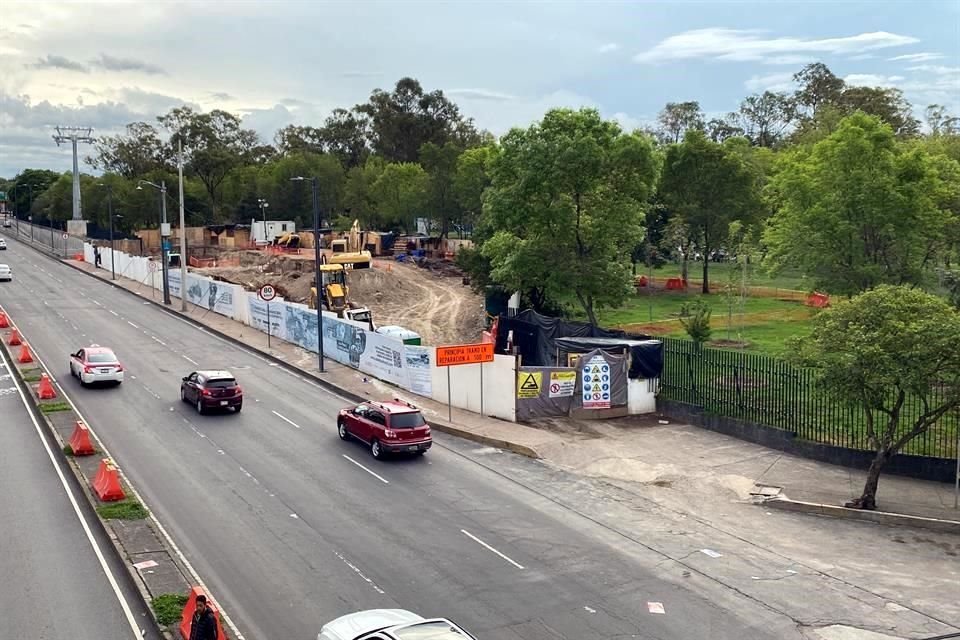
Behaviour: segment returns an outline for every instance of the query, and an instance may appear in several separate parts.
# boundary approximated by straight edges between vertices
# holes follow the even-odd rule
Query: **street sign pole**
[[[483,416],[484,414],[484,396],[483,389],[484,385],[483,372],[483,362],[481,362],[479,366],[480,370],[480,415]]]
[[[451,381],[450,366],[447,366],[447,375],[448,397],[448,421],[452,422],[452,400]]]
[[[269,302],[266,303],[267,317],[267,328],[268,348],[269,351],[272,347],[271,346],[271,326],[272,324],[270,310],[270,306]]]
[[[276,297],[276,290],[274,286],[270,284],[263,284],[258,291],[258,297],[266,303],[268,350],[271,349],[272,320],[270,312],[270,301]]]
[[[477,343],[479,344],[453,345],[436,347],[435,354],[435,365],[447,368],[448,403],[448,420],[452,421],[452,385],[450,368],[457,365],[480,364],[480,393],[481,415],[483,411],[483,363],[494,361],[494,345],[490,343]]]

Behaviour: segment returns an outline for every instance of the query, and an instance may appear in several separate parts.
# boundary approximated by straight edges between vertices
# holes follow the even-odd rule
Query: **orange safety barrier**
[[[816,308],[824,308],[830,306],[829,296],[825,294],[817,292],[814,292],[807,296],[805,304]]]
[[[682,290],[686,288],[686,282],[681,278],[669,278],[666,282],[666,290]]]
[[[76,261],[80,261],[83,262],[84,260],[84,254],[82,253],[76,253],[78,254],[73,254],[72,259],[72,260]]]
[[[56,398],[57,396],[56,392],[51,382],[49,377],[46,373],[42,373],[37,390],[38,398],[42,400],[47,400]]]
[[[22,337],[17,328],[13,326],[13,329],[9,337],[8,341],[8,345],[13,346],[18,346],[22,344]]]
[[[646,287],[648,284],[648,280],[647,276],[643,275],[644,276],[635,277],[634,284],[635,282],[635,287]]]
[[[93,488],[99,499],[106,502],[122,500],[125,496],[119,480],[119,473],[117,469],[110,460],[105,458],[101,460],[100,465],[93,481]]]
[[[90,440],[89,431],[82,421],[77,420],[75,424],[75,428],[69,440],[69,444],[74,456],[82,456],[92,455],[96,452]]]
[[[9,321],[7,316],[4,312],[0,311],[0,328],[9,328],[10,326]]]
[[[220,612],[208,594],[205,594],[203,590],[196,586],[191,589],[187,603],[183,610],[179,630],[183,640],[189,640],[193,617],[196,611],[196,600],[198,595],[205,595],[207,598],[207,605],[213,614],[216,621],[217,633],[218,640],[228,638],[222,628]]]
[[[34,361],[29,348],[28,344],[24,343],[21,348],[20,354],[18,358],[18,362],[22,364],[30,363]]]

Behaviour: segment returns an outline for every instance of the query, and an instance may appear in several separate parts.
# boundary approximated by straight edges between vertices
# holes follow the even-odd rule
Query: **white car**
[[[476,638],[454,623],[446,619],[425,619],[418,615],[408,611],[399,609],[377,609],[357,612],[340,617],[324,625],[318,636],[318,640],[476,640]]]
[[[7,245],[5,240],[6,239],[0,238],[0,250],[5,250],[7,249]]]
[[[70,372],[72,376],[76,376],[84,386],[89,384],[107,382],[118,384],[122,383],[124,378],[124,369],[112,350],[94,344],[70,355]]]
[[[0,281],[12,281],[12,271],[8,265],[4,264],[0,264]]]

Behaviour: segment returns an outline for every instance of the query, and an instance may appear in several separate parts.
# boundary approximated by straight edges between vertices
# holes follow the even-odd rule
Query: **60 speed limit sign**
[[[259,297],[266,302],[272,301],[276,296],[276,291],[274,285],[266,284],[261,286],[258,292]]]

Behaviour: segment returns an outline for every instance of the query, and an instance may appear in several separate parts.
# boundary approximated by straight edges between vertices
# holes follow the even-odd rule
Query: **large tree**
[[[332,114],[326,118],[323,126],[318,131],[319,138],[322,142],[325,151],[338,157],[342,165],[348,169],[360,166],[369,154],[369,123],[366,117],[356,110],[350,111],[338,108],[333,110]]]
[[[905,99],[901,90],[892,88],[855,86],[846,88],[843,92],[839,103],[847,114],[859,111],[876,116],[891,127],[897,137],[910,137],[919,134],[920,122],[912,115],[912,105]]]
[[[404,228],[409,235],[417,232],[416,220],[421,217],[425,217],[429,185],[429,176],[418,163],[391,163],[386,165],[372,187],[371,194],[378,211],[390,225]]]
[[[750,222],[760,210],[759,190],[755,174],[745,162],[738,150],[709,141],[701,131],[689,131],[682,143],[671,147],[667,150],[659,191],[661,197],[676,215],[678,224],[683,224],[703,255],[702,272],[702,293],[710,293],[709,276],[710,252],[722,246],[731,222],[735,220]]]
[[[767,91],[762,94],[757,94],[747,97],[740,105],[739,113],[744,133],[755,145],[762,147],[772,147],[779,143],[787,129],[793,124],[796,118],[796,106],[793,98],[784,93]]]
[[[908,149],[896,142],[892,129],[875,117],[859,113],[845,119],[836,132],[809,149],[798,149],[782,159],[781,169],[770,185],[780,206],[763,235],[769,250],[768,259],[774,267],[792,265],[813,278],[814,285],[832,293],[851,295],[883,283],[918,284],[939,247],[952,214],[944,205],[952,188],[941,179],[952,160],[943,157],[935,163],[920,148]]]
[[[449,234],[450,225],[460,219],[461,209],[454,190],[454,180],[457,169],[457,161],[463,150],[457,143],[449,142],[441,146],[427,142],[420,150],[420,163],[429,176],[427,200],[427,206],[430,218],[439,222],[441,238]]]
[[[100,171],[116,173],[131,180],[168,165],[170,149],[161,139],[155,126],[142,122],[135,122],[127,125],[124,134],[113,136],[100,136],[95,143],[96,154],[85,159],[87,163]]]
[[[806,109],[805,117],[814,117],[822,107],[838,104],[845,85],[844,81],[833,74],[825,64],[818,62],[807,65],[793,76],[794,82],[799,86],[794,96],[797,105]]]
[[[658,114],[659,136],[664,143],[678,143],[688,130],[703,130],[705,126],[703,113],[697,100],[678,103],[671,102],[666,104],[663,110]]]
[[[801,364],[814,367],[822,384],[832,393],[864,411],[868,441],[875,452],[861,495],[846,506],[875,510],[879,476],[885,465],[911,441],[925,433],[942,418],[960,407],[960,314],[941,299],[916,289],[884,285],[846,301],[842,301],[817,315],[811,336],[794,342],[794,353]]]
[[[480,216],[482,209],[482,197],[491,180],[489,169],[491,162],[499,150],[495,145],[490,144],[466,150],[459,156],[453,182],[454,194],[461,208],[463,225],[472,226]]]
[[[378,210],[373,191],[374,186],[384,170],[386,164],[380,157],[372,156],[365,161],[363,165],[350,168],[347,173],[344,188],[343,206],[345,215],[353,219],[359,219],[364,229],[381,229],[387,222]]]
[[[603,120],[595,109],[549,111],[541,122],[526,129],[514,129],[501,140],[501,151],[491,160],[491,184],[484,197],[484,224],[492,232],[481,251],[491,262],[493,279],[510,291],[538,289],[554,301],[574,297],[592,325],[597,323],[597,308],[620,305],[630,289],[631,275],[626,258],[642,236],[644,208],[657,172],[652,147],[647,137],[623,133],[617,123]]]

